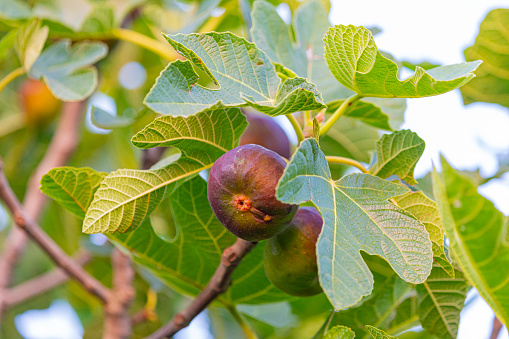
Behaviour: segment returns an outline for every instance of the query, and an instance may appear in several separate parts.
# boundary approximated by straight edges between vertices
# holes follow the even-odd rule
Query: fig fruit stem
[[[301,144],[299,143],[305,140],[305,138],[303,132],[303,131],[296,118],[291,114],[287,114],[286,116],[292,125],[297,135],[298,143]]]
[[[112,36],[120,40],[121,40],[133,43],[148,50],[149,50],[167,60],[173,61],[181,57],[169,47],[165,44],[157,40],[151,38],[145,35],[132,30],[120,28],[112,29]]]
[[[349,158],[336,156],[326,156],[326,159],[329,164],[341,164],[355,167],[362,171],[364,173],[369,173],[369,171],[359,162],[355,160]]]
[[[320,136],[324,136],[332,127],[338,119],[348,111],[352,104],[362,98],[362,96],[358,94],[354,94],[345,100],[325,123],[321,126],[320,131]]]
[[[181,312],[175,315],[171,321],[144,339],[154,339],[169,338],[174,336],[178,332],[189,325],[191,321],[207,307],[213,300],[226,291],[231,283],[231,277],[234,271],[241,261],[257,244],[256,242],[251,242],[238,238],[234,244],[223,251],[219,265],[209,282],[192,303],[185,309]],[[251,331],[235,309],[232,314],[247,335],[251,339],[256,339],[256,335]],[[228,310],[232,313],[231,306],[227,306]]]
[[[25,72],[23,67],[20,67],[12,71],[8,74],[1,80],[0,81],[0,91],[2,91],[4,87],[5,87],[12,81],[18,77],[24,74]]]

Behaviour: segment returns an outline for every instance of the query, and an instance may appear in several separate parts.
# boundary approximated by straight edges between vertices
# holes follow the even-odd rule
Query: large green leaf
[[[385,332],[372,326],[368,325],[366,325],[366,328],[373,338],[378,339],[397,339],[397,338],[386,334]]]
[[[177,147],[181,151],[181,155],[175,155],[168,161],[166,166],[149,170],[139,170],[121,169],[111,173],[102,182],[86,215],[83,225],[83,232],[88,233],[124,231],[130,228],[135,228],[144,222],[158,204],[184,181],[190,179],[204,169],[210,168],[215,160],[229,150],[235,147],[247,123],[239,108],[229,108],[218,104],[193,116],[185,118],[179,117],[162,117],[157,119],[132,138],[135,145],[146,148],[161,145]]]
[[[129,250],[137,263],[148,269],[165,283],[176,290],[195,297],[207,284],[219,262],[222,251],[235,241],[235,237],[225,229],[215,217],[209,205],[206,194],[206,183],[199,176],[179,187],[170,197],[171,208],[178,231],[176,237],[168,243],[156,235],[148,220],[133,231],[125,234],[108,234],[111,240]],[[41,181],[43,192],[58,202],[66,209],[82,219],[90,205],[91,198],[104,174],[88,168],[78,168],[64,167],[52,169]],[[227,292],[218,299],[224,304],[276,302],[290,298],[271,285],[265,275],[262,260],[264,246],[257,246],[242,262],[233,275],[233,284]]]
[[[342,156],[354,159],[365,163],[369,163],[371,154],[375,149],[376,142],[379,138],[379,132],[374,128],[354,119],[347,117],[341,117],[337,123],[329,130],[327,134],[320,139],[320,145],[325,154],[329,155]]]
[[[423,140],[415,133],[408,130],[400,130],[387,135],[383,135],[376,145],[376,158],[370,169],[371,173],[382,178],[386,178],[395,175],[412,185],[418,184],[413,176],[413,172],[418,161],[424,152],[425,144]]]
[[[41,178],[41,191],[55,200],[61,205],[80,219],[84,219],[86,210],[92,201],[93,195],[99,186],[101,181],[107,173],[99,172],[89,168],[82,168],[78,169],[71,167],[61,167],[52,169]]]
[[[327,333],[323,338],[324,339],[352,339],[355,337],[355,333],[348,328],[348,327],[337,325],[330,329]]]
[[[436,335],[441,338],[451,339],[455,339],[458,333],[460,318],[460,314],[463,308],[468,288],[468,284],[465,278],[461,272],[455,269],[454,279],[446,272],[439,265],[435,264],[429,277],[424,283],[417,286],[417,291],[419,307],[418,310],[422,327],[431,333]]]
[[[293,17],[293,30],[295,34],[295,38],[291,28],[281,18],[277,12],[275,6],[266,1],[254,1],[253,9],[251,13],[253,25],[251,29],[252,37],[257,46],[265,52],[272,62],[278,63],[291,70],[298,76],[306,78],[317,86],[326,102],[348,97],[353,93],[348,88],[338,84],[328,69],[324,57],[323,37],[330,25],[328,18],[328,13],[324,6],[317,0],[308,1],[297,8]]]
[[[509,36],[506,34],[509,29],[509,9],[505,8],[491,10],[481,24],[479,33],[475,41],[474,45],[466,49],[464,53],[467,61],[481,59],[483,63],[476,72],[478,76],[469,83],[461,88],[464,103],[469,104],[476,101],[496,103],[509,108],[509,98],[507,88],[509,88]]]
[[[106,56],[108,50],[107,45],[101,42],[78,42],[71,47],[71,40],[63,40],[54,44],[45,50],[34,63],[29,74],[33,78],[44,80],[54,95],[60,99],[66,101],[74,101],[81,100],[92,94],[97,85],[97,69],[91,65]]]
[[[325,57],[332,73],[340,83],[360,95],[369,97],[404,98],[416,98],[436,95],[444,93],[460,87],[469,81],[475,76],[473,72],[480,65],[481,61],[472,62],[446,66],[442,66],[426,71],[418,66],[414,75],[402,81],[397,78],[398,66],[391,60],[387,58],[378,51],[373,37],[370,31],[363,27],[338,25],[329,29],[324,39],[325,43]]]
[[[407,192],[407,188],[368,174],[349,174],[337,181],[332,181],[327,162],[315,139],[306,139],[301,145],[286,168],[277,188],[276,197],[283,202],[297,204],[310,200],[317,206],[324,220],[324,226],[317,243],[317,252],[320,283],[335,309],[341,309],[355,305],[362,297],[370,294],[373,287],[373,277],[361,256],[360,251],[383,257],[401,278],[411,283],[422,283],[430,273],[432,262],[432,246],[424,226],[408,213],[387,200]]]
[[[386,328],[396,315],[396,311],[398,307],[408,296],[413,287],[394,274],[384,280],[379,284],[377,293],[371,297],[359,306],[342,311],[336,314],[333,319],[333,323],[342,324],[349,327],[354,330],[358,338],[369,338],[364,325],[370,324],[376,327]]]
[[[422,223],[424,224],[428,233],[429,233],[432,244],[434,259],[450,276],[454,278],[454,270],[450,261],[445,251],[444,242],[444,234],[445,232],[440,218],[440,214],[437,206],[435,202],[420,191],[410,192],[404,195],[394,198],[395,203],[402,208],[411,213]]]
[[[165,35],[168,41],[178,52],[186,57],[188,61],[177,61],[170,63],[157,79],[155,84],[145,99],[145,104],[153,110],[159,113],[175,116],[181,115],[185,116],[190,115],[211,106],[220,101],[227,106],[251,106],[260,111],[273,116],[292,113],[303,110],[311,110],[325,107],[320,93],[316,90],[316,86],[308,82],[303,78],[289,78],[283,81],[279,78],[273,65],[264,52],[248,41],[231,33],[212,33]],[[219,88],[207,88],[197,83],[198,75],[194,70],[192,64],[210,77]]]
[[[396,309],[394,317],[390,323],[387,330],[388,334],[397,334],[410,329],[419,325],[420,325],[418,311],[418,307],[417,296],[415,295],[404,300]]]
[[[353,92],[337,82],[329,70],[324,58],[324,50],[323,37],[330,25],[328,18],[328,13],[323,4],[317,0],[308,1],[298,7],[293,18],[293,30],[280,18],[275,6],[265,1],[261,0],[254,3],[252,14],[253,25],[251,32],[254,41],[259,48],[266,52],[272,62],[280,64],[294,72],[298,76],[306,78],[317,86],[330,110],[338,107],[338,100],[351,96]],[[374,100],[367,99],[348,109],[348,115],[359,119],[378,128],[390,130],[399,128],[399,120],[406,107],[404,99],[382,99]],[[391,121],[389,125],[389,116]]]
[[[502,274],[509,265],[509,219],[496,209],[492,202],[481,196],[477,191],[477,187],[467,178],[461,175],[448,164],[445,159],[442,159],[442,173],[433,172],[433,188],[435,197],[446,232],[450,241],[450,246],[461,269],[469,281],[492,308],[502,323],[509,325],[509,280],[507,274]]]
[[[15,48],[25,72],[29,71],[34,63],[41,53],[47,38],[49,31],[48,27],[46,26],[41,27],[41,21],[38,19],[33,19],[28,21],[17,30],[16,39],[14,45]]]

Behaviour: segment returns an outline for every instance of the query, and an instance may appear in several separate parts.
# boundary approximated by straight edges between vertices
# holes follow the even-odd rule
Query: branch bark
[[[5,300],[6,308],[8,308],[40,295],[62,284],[68,280],[69,276],[60,268],[56,268],[46,273],[33,278],[8,289]],[[92,259],[92,257],[88,251],[82,251],[73,259],[80,265],[84,265]]]
[[[27,215],[34,220],[38,219],[48,198],[39,190],[39,184],[41,177],[52,168],[65,165],[76,148],[78,143],[80,123],[82,119],[85,105],[85,101],[64,103],[60,120],[52,140],[43,158],[29,180],[24,200],[24,207]],[[6,290],[10,285],[14,269],[26,246],[27,239],[25,233],[17,227],[12,228],[6,240],[2,254],[0,256],[0,321],[2,318],[5,303],[3,297],[6,293]]]
[[[210,304],[214,299],[227,290],[231,282],[231,277],[235,269],[240,263],[243,258],[252,250],[257,243],[249,242],[239,238],[231,247],[226,248],[223,252],[220,263],[210,281],[193,302],[183,311],[177,314],[171,321],[149,336],[144,339],[151,339],[170,338],[182,329],[188,326],[192,320]]]
[[[497,339],[501,330],[503,326],[500,320],[495,316],[493,322],[492,332],[490,338],[491,339]]]
[[[135,296],[135,290],[132,285],[135,274],[130,258],[118,249],[114,249],[111,257],[113,272],[113,290],[105,306],[105,321],[103,339],[122,339],[131,337],[132,326],[131,319],[129,313],[129,307]]]
[[[13,217],[14,222],[34,241],[48,254],[53,261],[71,277],[77,281],[90,293],[94,295],[104,303],[110,298],[111,291],[103,285],[91,275],[87,272],[61,249],[40,227],[24,210],[21,204],[10,187],[3,171],[3,164],[0,159],[0,199],[5,202]]]

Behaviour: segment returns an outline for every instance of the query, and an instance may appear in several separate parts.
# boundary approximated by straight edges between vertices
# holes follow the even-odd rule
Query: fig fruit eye
[[[276,199],[275,192],[278,182],[284,171],[287,163],[278,154],[263,147],[249,144],[238,147],[227,152],[216,161],[210,170],[207,192],[210,205],[217,218],[227,229],[238,237],[248,241],[258,241],[267,239],[284,230],[291,222],[297,210],[298,206],[283,203]]]
[[[266,242],[264,253],[264,266],[267,277],[277,288],[290,295],[303,297],[315,295],[321,293],[322,291],[318,278],[318,272],[316,252],[316,243],[322,228],[323,221],[320,214],[315,208],[309,207],[300,207],[289,227]]]

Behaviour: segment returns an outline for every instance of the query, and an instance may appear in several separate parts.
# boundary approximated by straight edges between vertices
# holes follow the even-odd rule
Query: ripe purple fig
[[[285,293],[295,296],[311,296],[322,292],[318,277],[318,272],[316,252],[316,243],[322,228],[323,221],[318,211],[312,207],[300,207],[297,212],[289,227],[266,242],[264,253],[264,265],[266,274],[269,280],[277,287]]]
[[[290,142],[284,130],[271,118],[260,113],[253,113],[243,110],[249,123],[248,126],[240,138],[240,145],[253,144],[261,145],[262,146],[277,153],[283,157],[289,159],[291,155]]]
[[[227,152],[216,161],[210,171],[207,189],[208,199],[214,213],[220,222],[231,232],[240,238],[249,241],[258,241],[267,239],[282,231],[289,225],[297,210],[298,205],[291,205],[280,202],[275,196],[275,190],[279,180],[286,166],[285,160],[276,153],[260,146],[251,144],[238,147]]]

